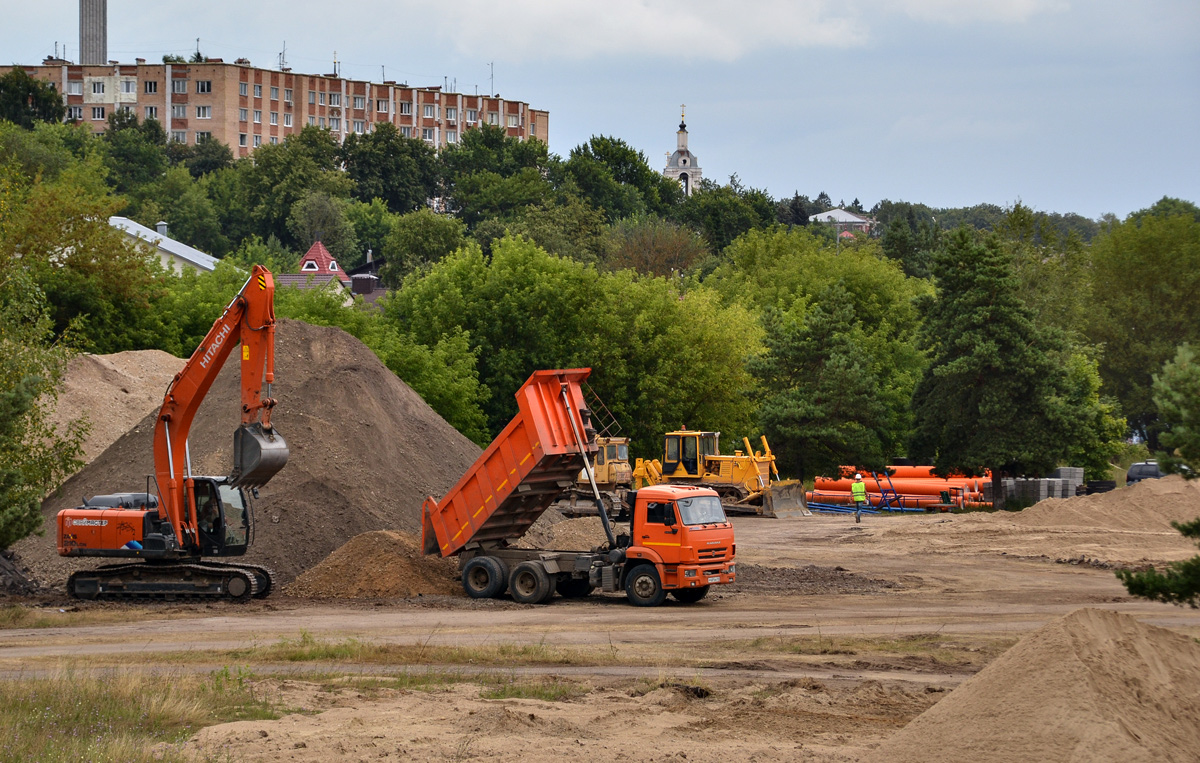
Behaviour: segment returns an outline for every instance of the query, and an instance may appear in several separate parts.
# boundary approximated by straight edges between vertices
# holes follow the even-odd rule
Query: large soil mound
[[[272,567],[285,584],[358,534],[383,528],[419,532],[421,503],[427,495],[442,495],[477,457],[481,450],[451,427],[359,341],[339,329],[281,320],[277,329],[275,397],[280,399],[272,418],[291,448],[289,464],[264,488],[255,504],[255,542],[246,558]],[[14,547],[21,561],[43,585],[61,586],[70,570],[96,564],[98,560],[68,561],[56,556],[52,518],[60,509],[77,506],[82,496],[143,489],[153,468],[152,435],[155,412],[143,419],[42,504],[48,535],[26,539]],[[197,474],[228,474],[232,459],[232,433],[240,421],[239,363],[234,352],[199,410],[190,438],[193,467]]]
[[[401,598],[422,595],[462,595],[463,591],[458,582],[457,565],[454,560],[422,555],[418,535],[391,531],[373,531],[356,536],[335,551],[321,563],[301,574],[287,589],[288,595],[321,598]]]
[[[155,412],[161,406],[166,388],[174,376],[184,366],[184,360],[158,350],[124,352],[107,355],[80,355],[71,360],[59,385],[57,403],[50,420],[62,429],[76,419],[85,418],[90,424],[89,433],[83,444],[85,464],[90,462],[148,414]]]
[[[1031,527],[1078,526],[1116,530],[1149,531],[1171,530],[1170,523],[1190,521],[1200,516],[1200,480],[1187,481],[1176,474],[1159,479],[1146,480],[1130,487],[1105,493],[1061,499],[1047,499],[1019,512],[1007,516],[1015,523]]]
[[[1032,633],[885,742],[874,754],[872,760],[929,763],[941,761],[986,760],[992,763],[1040,761],[1194,761],[1200,746],[1200,645],[1181,634],[1141,623],[1131,617],[1105,610],[1081,609]]]

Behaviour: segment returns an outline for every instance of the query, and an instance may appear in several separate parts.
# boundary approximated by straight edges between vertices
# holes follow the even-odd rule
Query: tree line
[[[705,180],[689,197],[619,138],[596,136],[559,158],[538,141],[520,141],[486,125],[439,152],[385,124],[339,144],[328,131],[311,127],[238,161],[216,140],[190,147],[166,141],[160,125],[118,111],[104,132],[5,112],[0,134],[0,310],[26,333],[3,329],[0,366],[16,429],[0,431],[0,442],[19,444],[38,428],[37,410],[69,350],[99,352],[157,348],[183,356],[191,352],[254,262],[288,273],[318,236],[346,268],[362,263],[368,249],[386,262],[381,276],[394,292],[376,308],[344,306],[335,293],[280,289],[277,314],[343,328],[366,344],[455,427],[482,445],[516,409],[511,393],[537,367],[592,366],[595,390],[621,421],[637,455],[656,456],[663,432],[681,425],[722,431],[728,440],[766,432],[786,474],[810,478],[849,463],[874,469],[902,455],[920,459],[948,472],[1038,474],[1059,464],[1084,465],[1090,478],[1107,477],[1112,457],[1131,433],[1175,450],[1180,425],[1154,379],[1189,375],[1200,328],[1200,209],[1169,197],[1122,220],[1040,213],[1022,205],[946,210],[905,202],[842,205],[877,218],[876,234],[839,239],[828,225],[807,225],[809,215],[833,205],[827,194],[778,200],[733,178],[724,185]],[[214,273],[172,275],[106,224],[114,213],[151,225],[166,219],[172,236],[222,258]],[[52,460],[70,459],[69,433],[59,433],[64,450],[14,470],[16,483],[53,486]],[[20,447],[0,448],[0,465],[21,463]],[[17,351],[31,346],[46,352],[38,367]]]

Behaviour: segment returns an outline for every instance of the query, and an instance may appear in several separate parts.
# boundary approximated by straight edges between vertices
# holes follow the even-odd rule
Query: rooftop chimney
[[[156,224],[156,229],[158,234],[164,237],[168,237],[168,222],[159,220]]]

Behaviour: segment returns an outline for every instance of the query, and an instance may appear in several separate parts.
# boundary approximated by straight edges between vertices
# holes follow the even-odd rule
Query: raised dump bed
[[[573,417],[584,442],[584,454],[592,459],[597,451],[588,410],[579,384],[590,374],[590,368],[535,371],[516,394],[519,412],[447,494],[439,502],[430,497],[424,501],[422,539],[424,553],[447,557],[459,553],[470,544],[484,547],[520,538],[565,489],[571,486],[585,463],[577,445],[569,417]],[[570,406],[562,399],[565,386]]]

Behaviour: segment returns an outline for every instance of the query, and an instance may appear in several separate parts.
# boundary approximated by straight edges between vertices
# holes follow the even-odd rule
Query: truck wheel
[[[471,558],[464,566],[462,573],[462,583],[465,591],[469,597],[478,599],[487,598],[494,598],[502,593],[506,585],[504,565],[499,559],[489,556],[479,556]]]
[[[634,568],[627,576],[625,588],[630,603],[636,606],[650,607],[659,606],[664,602],[666,595],[655,567],[647,564],[641,564]]]
[[[570,577],[564,577],[559,580],[556,585],[556,589],[559,594],[565,598],[582,598],[588,596],[594,589],[587,579]]]
[[[671,595],[678,601],[685,604],[696,603],[705,597],[708,593],[711,586],[705,586],[701,587],[678,589],[671,592]]]
[[[536,561],[527,561],[519,564],[513,569],[509,579],[509,589],[513,599],[519,603],[532,604],[543,603],[553,595],[553,590],[550,578],[543,565]]]

